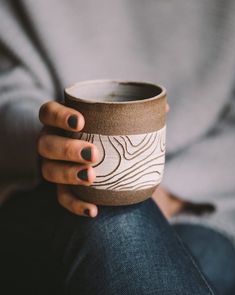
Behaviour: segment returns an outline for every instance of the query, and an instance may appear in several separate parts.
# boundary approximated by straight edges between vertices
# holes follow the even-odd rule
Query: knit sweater
[[[16,1],[0,0],[0,135],[0,199],[2,203],[13,191],[34,187],[40,181],[36,147],[36,140],[41,127],[38,117],[38,111],[41,104],[50,99],[63,100],[63,87],[80,80],[106,78],[145,81],[162,84],[168,91],[168,99],[171,109],[167,124],[167,158],[163,185],[170,191],[184,200],[196,203],[212,203],[217,210],[200,216],[181,214],[171,222],[197,222],[218,230],[235,240],[235,131],[235,99],[234,95],[235,77],[235,0],[229,0],[167,0],[118,0],[85,1],[77,0],[20,0]]]

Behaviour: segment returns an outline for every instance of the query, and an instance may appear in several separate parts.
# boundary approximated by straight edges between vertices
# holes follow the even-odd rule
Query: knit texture
[[[0,0],[0,7],[0,132],[1,136],[0,153],[0,193],[2,202],[13,190],[32,187],[39,181],[39,170],[36,149],[36,140],[41,127],[38,117],[38,111],[41,104],[50,99],[63,100],[63,88],[77,81],[89,79],[112,78],[147,81],[164,85],[167,89],[171,111],[168,117],[167,132],[167,162],[163,184],[173,193],[185,200],[212,203],[216,206],[216,212],[199,217],[181,215],[172,221],[200,222],[235,237],[235,183],[234,179],[235,155],[234,151],[235,139],[235,100],[234,95],[235,75],[235,0],[197,0],[159,1],[123,0],[116,1],[104,0],[99,1],[63,0],[24,0],[14,1]]]

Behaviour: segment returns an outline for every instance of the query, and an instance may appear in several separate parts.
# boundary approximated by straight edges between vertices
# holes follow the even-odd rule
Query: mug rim
[[[64,89],[64,93],[65,95],[71,97],[69,98],[75,101],[81,101],[87,103],[94,103],[110,105],[111,104],[115,105],[126,104],[132,104],[143,103],[147,101],[150,101],[158,99],[167,95],[167,93],[166,88],[160,85],[155,83],[138,80],[133,80],[113,79],[93,79],[89,80],[85,80],[73,83],[73,84],[69,86]],[[91,100],[74,96],[71,92],[71,90],[79,85],[83,85],[97,83],[117,83],[125,85],[125,84],[136,85],[141,84],[141,86],[153,86],[161,90],[161,92],[160,93],[156,95],[151,97],[138,100],[124,101],[109,101]]]

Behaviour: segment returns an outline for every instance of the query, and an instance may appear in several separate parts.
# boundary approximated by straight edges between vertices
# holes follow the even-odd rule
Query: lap
[[[72,215],[57,204],[53,187],[38,188],[37,192],[25,194],[8,202],[1,211],[0,222],[0,233],[4,240],[6,253],[5,258],[11,269],[16,264],[10,258],[9,251],[17,253],[18,264],[26,258],[29,278],[35,285],[40,285],[40,272],[46,269],[45,281],[53,277],[50,288],[54,288],[54,282],[62,281],[68,294],[77,294],[78,290],[82,294],[212,294],[209,289],[204,279],[172,228],[166,221],[154,203],[150,200],[136,205],[119,207],[99,207],[99,214],[97,218],[93,219]],[[6,247],[10,242],[10,248]],[[41,294],[36,292],[30,294]],[[41,284],[45,284],[43,280]]]

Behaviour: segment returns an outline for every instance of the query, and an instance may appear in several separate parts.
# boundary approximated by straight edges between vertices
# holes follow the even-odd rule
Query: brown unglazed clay
[[[71,188],[74,194],[80,199],[97,204],[104,205],[126,205],[140,202],[150,197],[160,182],[163,174],[165,158],[165,124],[166,90],[162,87],[150,83],[129,81],[109,80],[92,80],[77,83],[74,85],[65,89],[65,104],[70,107],[75,109],[82,113],[85,119],[85,125],[81,132],[72,132],[67,135],[71,137],[91,142],[96,145],[102,157],[99,163],[93,164],[96,174],[96,179],[91,186],[73,185]]]

